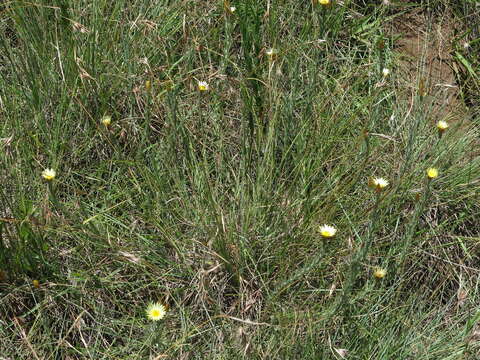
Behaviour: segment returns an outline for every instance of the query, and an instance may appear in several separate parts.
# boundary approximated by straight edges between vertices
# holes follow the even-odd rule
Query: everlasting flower
[[[319,4],[322,5],[327,6],[325,5],[330,5],[331,1],[332,0],[319,0]]]
[[[389,183],[386,179],[382,178],[371,178],[369,182],[369,185],[374,188],[378,191],[380,191],[390,184]]]
[[[231,6],[229,9],[232,14],[236,11],[236,7],[235,6]]]
[[[384,77],[386,77],[390,74],[390,70],[387,68],[383,68],[382,73]]]
[[[40,287],[40,283],[39,280],[33,280],[32,283],[35,288],[39,288]]]
[[[427,175],[429,179],[433,179],[438,177],[438,170],[435,168],[428,168],[427,171]]]
[[[107,115],[106,115],[102,117],[101,122],[104,126],[109,126],[111,123],[111,116]]]
[[[385,277],[387,272],[386,269],[380,268],[376,268],[373,274],[375,278],[380,279],[384,278]]]
[[[152,303],[147,307],[146,312],[147,316],[150,320],[155,321],[161,320],[165,315],[166,313],[166,308],[163,304],[157,303]]]
[[[56,173],[54,169],[50,169],[46,168],[42,173],[42,177],[48,181],[50,181],[54,179],[56,175]]]
[[[151,88],[151,82],[150,80],[146,80],[145,83],[145,87],[146,91],[149,91]]]
[[[325,224],[320,227],[320,233],[323,237],[327,238],[331,238],[336,234],[337,230],[337,229],[332,226],[328,225]]]
[[[198,84],[198,90],[203,92],[204,91],[208,91],[209,89],[209,84],[205,81],[199,81]]]

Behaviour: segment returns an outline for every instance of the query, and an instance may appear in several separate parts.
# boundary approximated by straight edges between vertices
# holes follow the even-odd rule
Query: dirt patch
[[[399,67],[398,86],[406,90],[405,94],[409,101],[419,92],[423,92],[430,108],[430,114],[432,121],[445,120],[450,122],[463,120],[468,117],[468,112],[460,96],[460,90],[456,80],[453,64],[452,52],[456,26],[453,15],[446,10],[440,14],[427,14],[424,7],[419,7],[408,10],[389,24],[388,30],[391,35],[399,38],[394,45]],[[406,11],[401,5],[394,11]]]

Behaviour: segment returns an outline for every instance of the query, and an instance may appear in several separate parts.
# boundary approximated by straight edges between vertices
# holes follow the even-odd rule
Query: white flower
[[[337,230],[335,227],[325,224],[320,227],[320,233],[323,237],[327,238],[331,238],[332,237],[336,234]]]
[[[198,90],[201,91],[208,91],[209,89],[209,84],[205,81],[199,81],[198,84]]]
[[[56,173],[54,169],[50,169],[46,168],[42,173],[42,177],[47,180],[50,181],[54,179],[56,175]]]
[[[387,185],[388,187],[389,183],[386,179],[382,178],[372,178],[370,182],[371,187],[374,187],[377,191],[384,189]]]
[[[163,304],[157,303],[152,303],[147,307],[146,312],[147,316],[150,320],[157,321],[161,319],[165,316],[167,310],[165,306]]]

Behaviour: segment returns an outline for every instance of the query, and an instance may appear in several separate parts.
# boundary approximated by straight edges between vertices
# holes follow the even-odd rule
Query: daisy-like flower
[[[427,172],[427,177],[430,179],[434,179],[438,177],[439,173],[438,174],[438,169],[434,168],[428,168],[426,172]]]
[[[232,13],[232,14],[236,11],[236,7],[234,6],[230,6],[229,9],[230,13]]]
[[[44,170],[43,169],[42,176],[45,180],[50,181],[54,179],[56,175],[56,173],[54,169],[50,169],[48,168]]]
[[[371,178],[369,182],[369,185],[374,188],[378,191],[380,191],[390,184],[389,183],[386,179],[382,178]]]
[[[332,0],[319,0],[319,4],[322,5],[330,5],[331,1]]]
[[[106,115],[102,117],[101,122],[103,125],[107,127],[108,126],[111,124],[111,117],[112,116]]]
[[[446,129],[450,126],[449,125],[446,121],[442,120],[439,120],[436,125],[438,130],[438,134],[439,138],[441,138]]]
[[[438,132],[442,132],[446,130],[449,126],[447,122],[443,120],[439,120],[441,121],[438,121],[437,125],[436,125],[438,130],[440,131]]]
[[[336,235],[337,230],[335,227],[328,225],[325,224],[320,227],[320,234],[325,238],[331,238]]]
[[[198,90],[202,92],[204,91],[208,91],[209,89],[209,84],[205,81],[199,81],[198,84]]]
[[[387,68],[383,68],[382,72],[383,76],[383,77],[387,77],[390,73],[390,70]]]
[[[376,268],[373,274],[375,278],[380,279],[384,278],[385,277],[387,272],[386,269],[382,268]]]
[[[159,303],[153,303],[149,304],[146,310],[147,317],[151,320],[153,321],[157,321],[162,319],[165,315],[167,310],[166,309],[166,308],[163,304]]]

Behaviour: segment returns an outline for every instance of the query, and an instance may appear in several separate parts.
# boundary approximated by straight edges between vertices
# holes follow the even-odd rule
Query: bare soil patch
[[[468,112],[461,98],[459,85],[457,82],[453,68],[454,60],[451,54],[454,46],[455,30],[459,25],[455,23],[453,15],[447,10],[440,14],[428,14],[423,7],[420,8],[411,8],[391,22],[388,30],[390,35],[400,37],[394,44],[399,61],[398,78],[398,86],[406,90],[405,95],[410,102],[418,92],[424,94],[430,109],[431,121],[445,120],[451,122],[465,120],[468,116]],[[397,11],[403,11],[406,9],[399,6]]]

